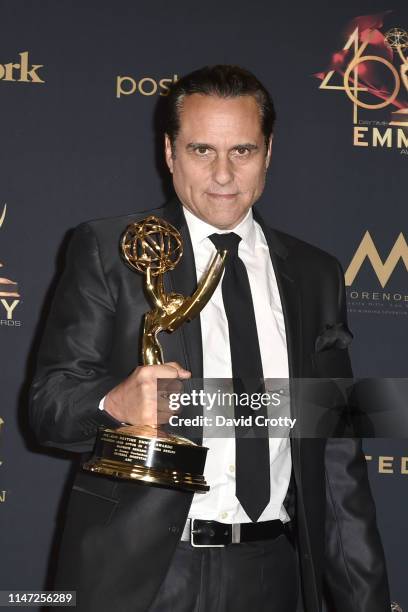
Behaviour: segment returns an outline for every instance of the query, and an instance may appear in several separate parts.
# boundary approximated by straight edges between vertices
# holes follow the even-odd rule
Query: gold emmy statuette
[[[164,273],[175,268],[184,252],[180,233],[166,221],[155,216],[150,216],[141,221],[130,224],[121,237],[121,252],[126,263],[134,270],[146,275],[146,290],[152,304],[152,310],[145,312],[142,348],[143,365],[164,364],[162,349],[158,339],[159,331],[173,332],[184,322],[198,315],[212,295],[221,277],[224,267],[226,251],[216,252],[207,271],[201,279],[193,295],[186,297],[177,293],[165,293],[163,279]],[[195,492],[204,492],[209,490],[203,475],[206,456],[208,449],[180,436],[172,435],[154,426],[142,426],[126,425],[115,429],[99,427],[93,457],[82,466],[86,470],[119,478]]]

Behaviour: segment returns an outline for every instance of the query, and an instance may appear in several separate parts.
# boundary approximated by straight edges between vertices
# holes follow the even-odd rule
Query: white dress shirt
[[[254,307],[264,378],[287,379],[289,375],[285,327],[280,297],[267,243],[261,228],[253,218],[251,208],[245,218],[232,230],[221,230],[208,224],[183,207],[192,242],[197,278],[201,279],[217,249],[208,236],[214,233],[225,233],[231,231],[241,236],[238,253],[247,270]],[[252,522],[235,495],[235,438],[206,437],[206,428],[204,424],[202,445],[208,447],[204,476],[210,488],[207,493],[195,493],[188,517],[230,523]],[[203,354],[203,379],[232,379],[232,371],[228,324],[222,297],[221,280],[211,298],[200,314]],[[283,505],[290,479],[292,465],[289,438],[269,437],[271,497],[257,522],[278,519],[287,522],[289,517]],[[104,409],[104,397],[99,404],[100,409]]]
[[[285,328],[279,293],[267,243],[261,228],[254,220],[251,208],[243,220],[232,230],[221,230],[206,223],[183,207],[191,238],[195,261],[197,279],[201,278],[216,250],[208,236],[214,233],[225,233],[231,231],[241,236],[238,252],[247,269],[254,307],[264,378],[287,379],[289,375]],[[235,441],[234,437],[226,438],[205,437],[205,425],[202,444],[209,448],[205,465],[204,476],[211,489],[206,493],[195,493],[189,513],[190,517],[230,523],[251,522],[235,495]],[[203,379],[233,378],[229,340],[229,330],[222,297],[221,280],[211,298],[200,314],[203,354]],[[269,437],[270,458],[271,498],[257,522],[280,518],[285,523],[289,517],[283,505],[291,474],[291,456],[289,438]]]

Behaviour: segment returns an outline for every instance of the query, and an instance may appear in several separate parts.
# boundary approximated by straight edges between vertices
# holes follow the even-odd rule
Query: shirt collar
[[[233,232],[240,236],[244,245],[248,247],[251,251],[254,249],[256,236],[255,223],[253,216],[252,208],[249,209],[246,215],[237,226],[230,230],[231,229],[224,230],[211,225],[201,219],[195,215],[184,206],[183,207],[183,212],[185,216],[192,243],[196,245],[203,242],[209,236],[214,233],[226,233]]]

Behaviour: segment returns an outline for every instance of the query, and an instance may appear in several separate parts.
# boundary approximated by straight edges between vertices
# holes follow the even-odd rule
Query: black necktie
[[[212,234],[209,238],[219,250],[227,249],[226,265],[222,284],[222,293],[225,310],[228,322],[234,391],[239,396],[243,393],[264,393],[262,365],[252,296],[247,271],[243,262],[238,256],[238,247],[241,237],[232,232],[223,234]],[[242,426],[236,426],[236,496],[251,520],[256,521],[262,513],[270,498],[269,440],[267,427],[249,428]],[[235,418],[252,414],[253,422],[257,415],[268,416],[265,405],[255,411],[238,403],[235,407]]]

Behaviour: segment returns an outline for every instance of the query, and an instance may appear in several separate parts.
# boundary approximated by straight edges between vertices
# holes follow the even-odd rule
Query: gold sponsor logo
[[[344,92],[353,105],[353,129],[352,142],[355,147],[394,148],[399,149],[401,154],[408,154],[408,106],[406,102],[406,93],[408,89],[408,32],[400,27],[394,27],[383,34],[382,30],[384,14],[368,15],[356,18],[349,26],[349,35],[342,49],[332,54],[330,71],[314,74],[321,82],[319,89]],[[385,121],[383,115],[376,116],[371,112],[389,110],[389,118]],[[361,117],[361,113],[369,111],[370,119]]]
[[[396,130],[389,127],[383,130],[376,127],[368,127],[359,125],[354,127],[353,134],[353,146],[367,147],[371,145],[373,147],[382,147],[391,148],[395,146],[400,149],[404,148],[408,148],[408,133],[405,133],[403,129],[397,128]]]
[[[408,272],[408,245],[402,232],[400,233],[389,254],[385,261],[383,262],[374,243],[369,231],[366,232],[348,267],[345,274],[345,282],[346,286],[351,286],[360,270],[366,258],[370,261],[372,267],[380,283],[383,289],[389,280],[399,260],[403,261]]]
[[[379,456],[375,457],[371,455],[365,455],[366,460],[371,463],[377,470],[379,474],[393,474],[408,475],[408,456]]]
[[[0,277],[0,303],[2,312],[0,312],[0,326],[21,326],[21,321],[14,320],[14,312],[20,301],[20,295],[17,283],[9,278],[4,277]],[[0,219],[0,229],[3,225],[6,217],[7,205],[4,204]],[[4,267],[2,262],[0,260],[0,268]]]
[[[157,79],[150,77],[141,77],[139,80],[132,76],[116,76],[116,98],[138,94],[145,96],[153,96],[155,95],[164,96],[168,95],[171,84],[177,81],[179,76],[173,75],[172,79],[168,77]]]
[[[0,64],[0,80],[7,82],[39,83],[43,83],[45,82],[39,73],[40,69],[44,67],[44,65],[36,64],[30,64],[29,59],[29,51],[25,51],[18,54],[20,58],[18,62],[11,62]]]

